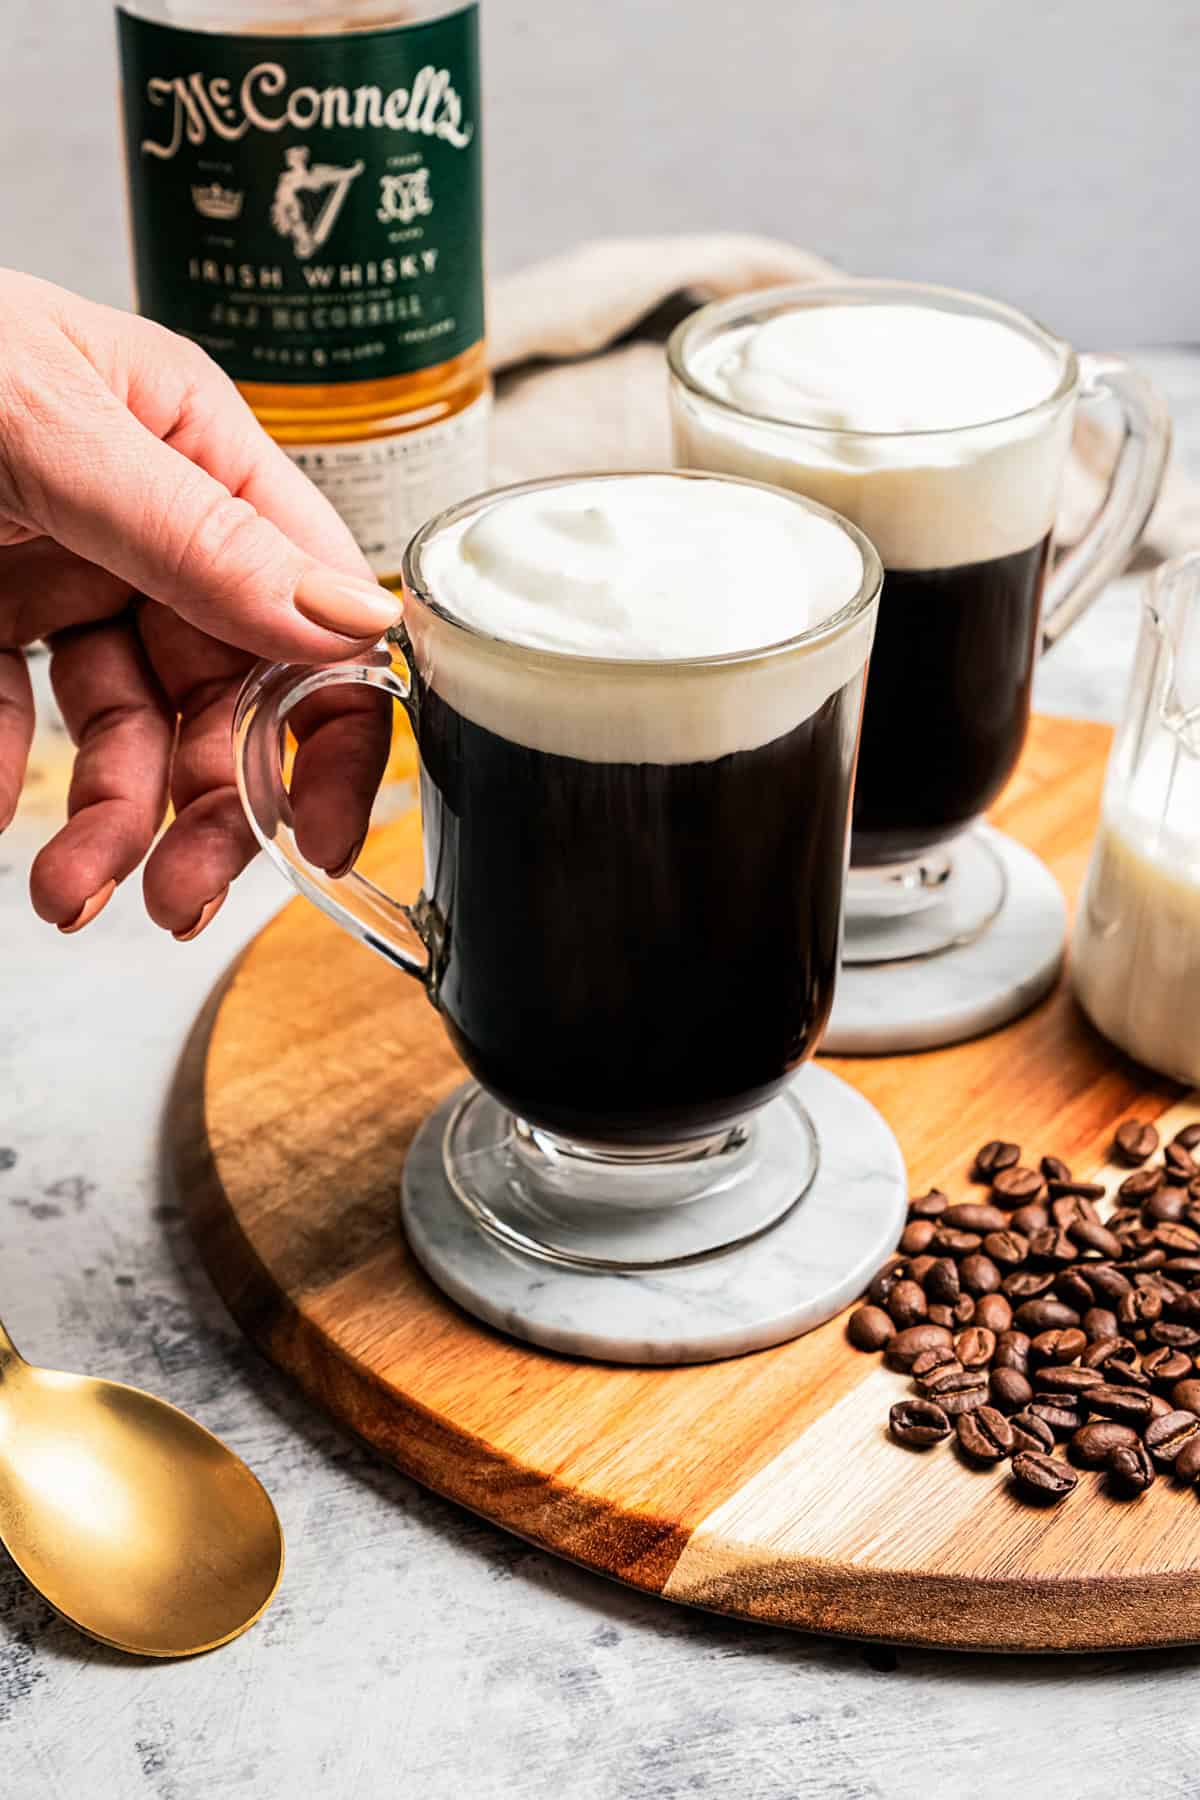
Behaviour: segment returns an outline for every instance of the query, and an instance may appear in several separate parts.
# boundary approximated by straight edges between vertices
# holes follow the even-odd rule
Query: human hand
[[[316,663],[362,655],[399,616],[399,602],[377,583],[335,511],[263,431],[233,384],[198,347],[149,321],[89,302],[24,274],[0,270],[0,832],[9,824],[19,800],[35,718],[24,650],[41,638],[50,646],[53,690],[77,750],[65,825],[37,855],[31,875],[32,902],[41,917],[69,933],[90,922],[150,849],[171,800],[176,815],[146,863],[142,887],[150,918],[182,940],[202,931],[257,848],[236,793],[230,722],[242,679],[257,657]],[[372,695],[338,687],[292,716],[300,742],[292,784],[297,837],[308,860],[339,874],[357,853],[388,752],[390,721]]]

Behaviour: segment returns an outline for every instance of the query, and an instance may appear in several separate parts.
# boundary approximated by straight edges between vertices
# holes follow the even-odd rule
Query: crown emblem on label
[[[191,190],[194,207],[200,215],[216,220],[231,221],[240,217],[244,196],[243,191],[224,188],[215,181],[207,186],[193,185]]]

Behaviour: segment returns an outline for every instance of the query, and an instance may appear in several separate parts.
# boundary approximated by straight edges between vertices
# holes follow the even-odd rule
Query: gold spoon
[[[158,1657],[186,1656],[215,1648],[238,1636],[262,1615],[278,1588],[285,1554],[281,1529],[272,1501],[249,1469],[220,1441],[172,1405],[126,1385],[38,1368],[23,1360],[0,1324],[0,1540],[22,1573],[58,1613],[86,1634],[123,1651]]]

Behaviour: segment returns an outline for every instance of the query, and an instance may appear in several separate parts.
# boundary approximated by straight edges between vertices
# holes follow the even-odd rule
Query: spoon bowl
[[[191,1655],[226,1644],[260,1618],[278,1587],[284,1560],[283,1534],[271,1499],[245,1464],[208,1431],[170,1404],[124,1384],[34,1367],[21,1358],[0,1326],[0,1541],[26,1578],[61,1615],[86,1634],[120,1650],[159,1658]]]

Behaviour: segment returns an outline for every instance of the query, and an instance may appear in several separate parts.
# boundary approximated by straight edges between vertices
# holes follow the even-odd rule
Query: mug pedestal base
[[[945,935],[938,904],[906,916],[882,917],[847,924],[847,944],[830,1020],[820,1048],[831,1055],[892,1054],[947,1045],[997,1029],[1028,1010],[1052,988],[1062,967],[1067,922],[1064,899],[1055,879],[1036,855],[1003,833],[983,825],[972,831],[955,859],[953,907],[965,917],[976,911],[974,889],[979,887],[979,916],[988,920],[973,938],[937,948]],[[996,891],[997,870],[1004,880]]]
[[[445,1170],[443,1151],[448,1126],[461,1106],[462,1090],[441,1105],[417,1131],[404,1167],[402,1213],[410,1248],[434,1283],[466,1310],[502,1331],[565,1355],[622,1363],[666,1365],[716,1360],[782,1343],[823,1323],[855,1298],[896,1244],[907,1215],[907,1180],[898,1144],[876,1108],[828,1070],[808,1065],[796,1075],[792,1088],[815,1128],[820,1162],[804,1193],[780,1221],[751,1240],[688,1262],[648,1268],[583,1268],[514,1250],[483,1225],[454,1190]],[[656,1248],[669,1250],[670,1212],[654,1219]],[[692,1230],[686,1205],[676,1209],[681,1254]],[[616,1247],[627,1229],[615,1221]],[[797,1169],[798,1193],[806,1171]]]

